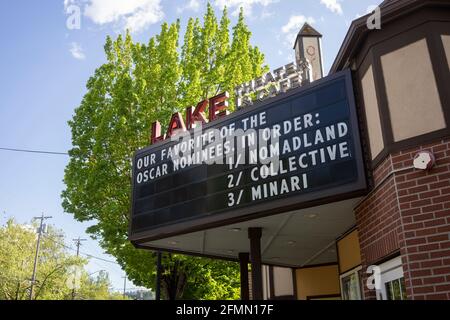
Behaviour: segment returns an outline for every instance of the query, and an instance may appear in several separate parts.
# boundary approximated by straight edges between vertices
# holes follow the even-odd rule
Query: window
[[[385,288],[386,292],[387,300],[406,300],[406,291],[404,277],[397,279],[396,280],[385,283]]]
[[[396,258],[391,260],[380,265],[381,277],[381,286],[380,290],[377,290],[377,300],[407,300],[405,281],[402,266],[401,257]]]
[[[362,300],[361,287],[361,267],[352,270],[342,275],[341,276],[341,294],[343,300]]]

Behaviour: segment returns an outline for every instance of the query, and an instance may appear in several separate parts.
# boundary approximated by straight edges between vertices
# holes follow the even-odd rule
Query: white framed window
[[[401,257],[397,257],[384,263],[380,265],[381,278],[381,286],[379,290],[377,290],[377,300],[407,300],[404,275],[402,265]]]
[[[345,273],[340,276],[341,294],[342,300],[362,300],[361,279],[361,273],[362,267],[360,266],[350,271]]]

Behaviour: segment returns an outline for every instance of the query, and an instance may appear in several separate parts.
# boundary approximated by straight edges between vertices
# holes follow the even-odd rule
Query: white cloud
[[[339,0],[320,0],[321,4],[325,5],[328,9],[334,13],[341,15],[343,14],[343,10]]]
[[[177,12],[180,13],[181,13],[186,10],[190,10],[196,12],[198,12],[200,8],[200,4],[201,5],[199,0],[189,0],[189,1],[185,6],[179,7],[177,8]]]
[[[214,0],[214,4],[221,9],[226,6],[228,8],[234,9],[233,13],[231,14],[235,16],[239,14],[239,11],[241,7],[243,8],[245,13],[247,16],[251,16],[253,8],[255,5],[259,5],[265,7],[269,6],[271,4],[278,2],[278,0]]]
[[[86,56],[83,49],[82,49],[81,45],[76,42],[72,42],[70,45],[70,49],[69,50],[73,57],[78,60],[83,60],[87,57]]]
[[[312,17],[311,16],[307,17],[303,15],[294,15],[293,17],[292,15],[286,25],[283,26],[281,30],[284,35],[285,33],[285,45],[292,48],[296,39],[297,35],[304,23],[314,24],[317,21]]]
[[[64,0],[64,8],[66,8],[72,4],[76,4],[78,2],[75,0]]]
[[[274,11],[270,11],[266,8],[264,8],[261,14],[261,19],[266,19],[270,18],[274,16]]]
[[[288,33],[293,31],[297,31],[297,33],[306,22],[310,24],[311,24],[315,23],[315,19],[312,17],[307,17],[303,15],[293,15],[295,16],[291,16],[287,24],[282,27],[282,32],[284,33]]]
[[[120,27],[127,28],[133,32],[137,32],[144,29],[150,25],[161,21],[164,16],[161,4],[161,0],[86,0],[87,3],[84,8],[84,15],[90,19],[95,23],[101,25],[112,23],[120,25]]]

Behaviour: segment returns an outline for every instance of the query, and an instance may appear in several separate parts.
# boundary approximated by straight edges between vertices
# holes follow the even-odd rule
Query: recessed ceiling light
[[[169,241],[168,244],[171,245],[178,245],[179,243],[179,241]]]
[[[230,229],[229,230],[229,231],[234,232],[239,232],[243,230],[240,228],[232,228]]]
[[[296,241],[291,241],[293,240],[289,241],[286,243],[290,246],[292,246],[296,244]]]
[[[305,216],[306,218],[313,219],[317,217],[319,215],[315,214],[306,214]]]

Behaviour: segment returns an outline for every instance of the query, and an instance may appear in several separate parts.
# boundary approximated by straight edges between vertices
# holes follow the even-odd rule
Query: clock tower
[[[323,66],[322,47],[321,40],[322,36],[320,33],[307,23],[305,23],[298,34],[294,45],[296,60],[299,65],[302,61],[307,60],[311,66],[312,74],[312,81],[318,80],[324,76]]]

